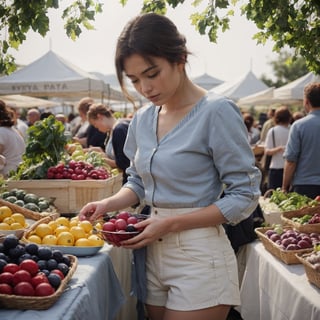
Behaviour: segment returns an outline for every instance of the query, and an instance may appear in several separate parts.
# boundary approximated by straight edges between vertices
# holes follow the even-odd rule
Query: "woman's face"
[[[96,119],[90,119],[90,123],[97,129],[101,132],[105,133],[110,131],[112,128],[112,124],[110,120],[110,119],[103,115],[99,114],[98,114]]]
[[[131,81],[137,91],[146,98],[156,105],[163,105],[173,97],[180,85],[184,74],[184,64],[171,64],[166,59],[155,57],[152,59],[153,63],[151,63],[139,55],[135,54],[126,59],[124,65],[124,70],[127,76]]]

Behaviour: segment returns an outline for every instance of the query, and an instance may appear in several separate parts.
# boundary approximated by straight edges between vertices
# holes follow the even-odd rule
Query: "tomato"
[[[320,195],[319,195],[314,199],[319,202],[320,202]]]
[[[9,263],[7,264],[3,267],[2,273],[3,272],[8,272],[13,274],[19,270],[20,270],[20,268],[17,264],[13,263]]]
[[[30,296],[34,296],[35,292],[33,286],[28,282],[20,282],[15,286],[13,290],[15,295]]]
[[[35,289],[35,295],[38,296],[48,296],[54,294],[55,291],[53,287],[48,283],[40,283]]]
[[[115,222],[115,225],[117,230],[125,230],[127,226],[127,224],[126,220],[119,218],[121,219],[117,219]]]
[[[0,286],[0,294],[9,294],[9,295],[13,293],[13,289],[12,288],[9,284],[5,283],[1,283]]]
[[[25,270],[29,272],[32,276],[36,275],[39,270],[39,266],[38,265],[34,260],[30,259],[26,259],[21,262],[20,265],[19,265],[22,270]]]
[[[41,272],[39,273],[33,277],[32,276],[31,283],[35,289],[40,283],[47,283],[49,282],[47,276],[43,273]]]
[[[29,272],[25,270],[20,270],[13,274],[13,284],[16,285],[21,282],[26,282],[31,283],[31,278],[32,278]]]

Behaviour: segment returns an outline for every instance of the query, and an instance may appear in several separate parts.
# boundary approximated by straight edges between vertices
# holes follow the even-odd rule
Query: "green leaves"
[[[15,174],[13,174],[10,178],[15,180],[32,179],[42,179],[46,177],[47,170],[50,166],[54,166],[65,157],[66,153],[65,149],[68,139],[64,133],[64,127],[62,123],[56,120],[54,116],[52,115],[40,121],[37,121],[34,125],[28,128],[28,138],[25,152],[23,156],[23,161],[19,166]]]
[[[16,69],[15,61],[12,55],[8,54],[8,47],[18,50],[19,46],[25,41],[27,32],[31,29],[44,37],[49,30],[49,26],[48,9],[59,9],[59,0],[16,0],[7,2],[1,1],[0,6],[0,33],[7,35],[3,37],[6,40],[0,40],[0,74],[9,74]],[[80,35],[82,31],[82,27],[90,30],[95,28],[91,22],[95,20],[96,13],[102,13],[102,4],[97,0],[76,0],[63,11],[62,18],[65,22],[66,33],[71,39],[76,40]]]

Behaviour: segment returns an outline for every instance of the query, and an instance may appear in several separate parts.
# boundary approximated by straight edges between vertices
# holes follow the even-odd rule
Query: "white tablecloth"
[[[110,246],[106,245],[96,256],[78,258],[78,266],[66,290],[57,301],[50,309],[38,311],[34,310],[0,310],[0,320],[6,320],[78,320],[113,320],[126,300],[119,281],[114,270],[112,261],[109,254],[114,249]]]
[[[309,283],[305,274],[303,265],[299,264],[295,265],[287,265],[265,250],[263,245],[258,239],[247,246],[247,254],[246,267],[241,286],[241,299],[242,303],[240,309],[241,314],[244,320],[320,320],[320,289]]]

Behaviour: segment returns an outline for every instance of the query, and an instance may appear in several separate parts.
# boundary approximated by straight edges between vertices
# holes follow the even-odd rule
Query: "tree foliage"
[[[230,19],[233,16],[236,4],[242,4],[241,10],[243,17],[254,22],[259,30],[254,37],[258,43],[262,44],[271,39],[274,43],[274,51],[280,52],[284,48],[289,48],[293,50],[296,57],[303,57],[309,70],[320,74],[320,0],[192,0],[191,4],[194,6],[195,10],[189,18],[191,23],[200,34],[207,35],[210,42],[218,42],[218,30],[225,31],[229,29]],[[49,29],[49,20],[47,15],[48,9],[57,9],[62,0],[0,0],[0,32],[2,36],[0,42],[0,73],[11,73],[16,67],[14,59],[8,52],[9,47],[16,48],[26,39],[26,33],[31,29],[45,37]],[[75,39],[81,34],[82,28],[93,29],[91,21],[94,21],[96,13],[102,12],[102,4],[97,0],[76,0],[65,9],[61,17],[65,24],[66,33],[70,38]],[[180,5],[184,5],[188,0],[144,0],[141,12],[156,12],[165,15],[168,7],[175,8]],[[129,0],[118,0],[122,5],[126,5]]]
[[[299,78],[308,73],[308,69],[306,65],[305,59],[302,57],[293,58],[293,54],[288,51],[281,51],[279,55],[277,60],[273,60],[268,63],[272,67],[275,80],[269,78],[265,75],[262,75],[261,80],[269,86],[280,87]]]
[[[1,37],[0,44],[0,74],[13,72],[16,68],[14,57],[7,52],[9,48],[18,49],[20,45],[26,38],[26,34],[30,29],[38,33],[44,37],[49,30],[49,26],[48,9],[58,9],[60,0],[0,0],[0,33]],[[67,36],[74,40],[81,34],[82,28],[93,29],[92,21],[94,21],[96,14],[102,12],[102,4],[94,0],[76,0],[64,10],[61,17],[65,23],[64,27],[66,31]]]

